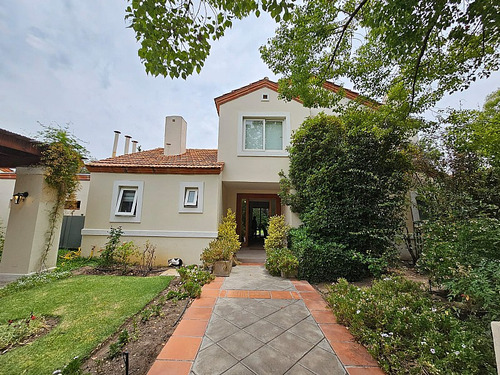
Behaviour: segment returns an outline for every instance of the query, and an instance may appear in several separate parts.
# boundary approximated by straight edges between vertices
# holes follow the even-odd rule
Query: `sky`
[[[123,135],[131,135],[144,150],[163,146],[165,115],[182,115],[187,122],[187,148],[216,148],[218,118],[213,98],[263,78],[278,79],[260,59],[258,48],[273,36],[276,25],[265,13],[259,18],[251,17],[235,23],[222,39],[214,43],[209,57],[200,75],[192,75],[187,80],[148,76],[137,54],[138,47],[133,30],[127,28],[124,18],[127,1],[123,0],[65,0],[7,0],[0,2],[0,128],[34,138],[42,128],[40,124],[67,126],[89,151],[92,158],[101,159],[111,156],[114,130],[119,130],[122,134],[118,148],[119,153],[123,153]],[[469,90],[446,97],[435,107],[474,108],[481,107],[487,94],[500,87],[500,74],[497,72],[487,79],[474,83]]]

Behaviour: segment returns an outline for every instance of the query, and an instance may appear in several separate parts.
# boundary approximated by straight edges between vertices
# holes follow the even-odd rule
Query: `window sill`
[[[278,150],[276,151],[239,151],[236,156],[241,156],[260,157],[287,157],[289,156],[287,151]]]

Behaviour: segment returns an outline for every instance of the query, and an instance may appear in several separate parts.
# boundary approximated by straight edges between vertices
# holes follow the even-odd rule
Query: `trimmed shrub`
[[[305,227],[290,230],[291,249],[297,257],[299,262],[299,278],[303,278],[311,282],[336,281],[338,278],[343,277],[349,280],[356,280],[368,275],[368,269],[359,254],[349,249],[344,245],[339,243],[313,239],[308,233]]]

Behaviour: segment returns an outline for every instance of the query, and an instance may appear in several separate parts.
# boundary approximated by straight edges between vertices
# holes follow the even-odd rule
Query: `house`
[[[278,84],[265,78],[215,98],[215,104],[219,117],[218,150],[186,149],[187,122],[180,116],[170,116],[166,117],[164,146],[156,149],[117,156],[87,164],[91,177],[86,220],[82,235],[82,255],[89,255],[91,251],[103,248],[110,228],[121,226],[124,234],[121,240],[132,240],[138,245],[142,245],[148,240],[156,246],[157,263],[165,264],[168,258],[179,257],[186,263],[200,263],[200,253],[217,234],[217,227],[221,217],[229,208],[236,212],[238,233],[244,246],[260,245],[265,234],[265,224],[268,217],[277,214],[284,214],[289,225],[296,226],[300,224],[298,217],[282,204],[278,195],[279,187],[279,171],[288,171],[288,155],[286,150],[292,133],[305,119],[322,111],[333,115],[332,109],[318,108],[305,108],[298,99],[287,102],[278,98]],[[343,101],[353,100],[359,95],[346,89],[346,96]],[[328,83],[327,88],[336,91],[340,88]]]

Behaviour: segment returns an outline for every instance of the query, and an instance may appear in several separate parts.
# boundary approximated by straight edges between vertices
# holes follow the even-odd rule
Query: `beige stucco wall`
[[[28,192],[29,196],[18,204],[11,204],[2,259],[0,266],[0,273],[14,276],[23,275],[39,271],[43,268],[40,261],[46,247],[47,233],[49,226],[49,213],[52,209],[56,196],[55,191],[47,186],[44,181],[43,168],[17,168],[17,176],[15,186],[15,190],[19,192]],[[47,255],[44,268],[50,269],[56,265],[58,241],[62,219],[62,208],[59,217],[55,225],[54,239]]]
[[[12,197],[14,193],[15,179],[2,179],[0,174],[0,227],[6,228],[7,224],[10,210],[10,204]]]
[[[86,213],[88,196],[90,185],[90,181],[80,180],[79,183],[79,188],[75,196],[75,200],[81,202],[80,209],[71,210],[67,209],[64,210],[64,216],[85,216]]]
[[[263,88],[220,105],[219,116],[218,160],[225,162],[223,174],[223,181],[266,182],[279,182],[278,174],[280,170],[288,171],[288,158],[285,151],[285,156],[238,156],[238,145],[243,143],[241,124],[242,117],[248,115],[267,117],[273,116],[286,117],[289,122],[289,129],[288,136],[295,131],[306,118],[316,115],[322,111],[328,114],[335,113],[330,109],[312,109],[306,108],[300,103],[296,101],[287,102],[278,99],[278,94],[272,90]],[[262,94],[268,94],[269,101],[262,101]],[[289,144],[289,137],[285,142],[285,146]]]
[[[92,173],[85,225],[82,242],[82,254],[89,255],[95,245],[96,252],[105,245],[107,233],[111,227],[121,226],[124,232],[123,241],[133,240],[137,244],[142,245],[148,238],[157,248],[157,264],[165,264],[168,259],[174,257],[181,257],[186,264],[199,263],[199,255],[210,240],[216,237],[218,224],[221,213],[221,201],[222,187],[220,175],[171,175],[111,173]],[[112,200],[115,181],[141,181],[143,185],[143,196],[140,222],[118,222],[110,220]],[[203,213],[179,213],[180,187],[182,182],[203,182]]]

